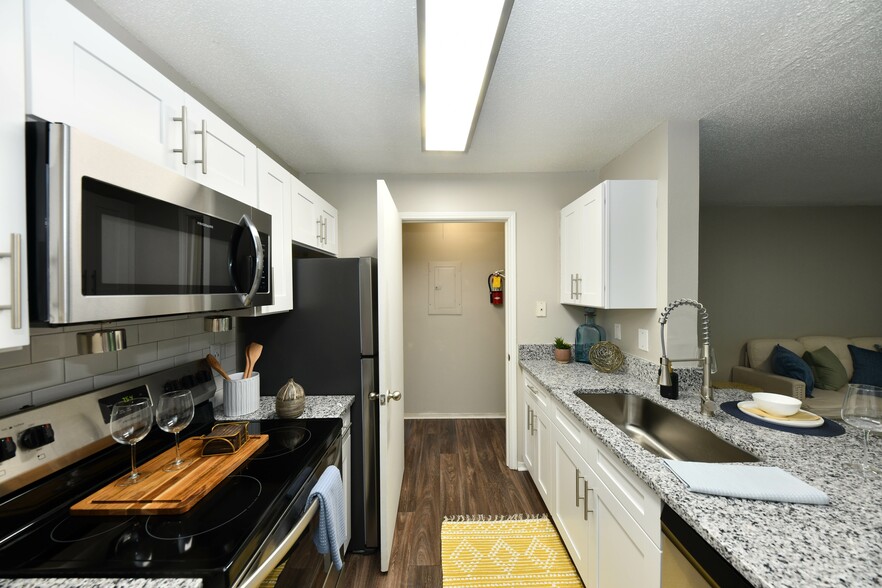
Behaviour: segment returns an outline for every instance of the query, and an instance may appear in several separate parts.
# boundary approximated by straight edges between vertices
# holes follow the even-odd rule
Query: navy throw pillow
[[[852,358],[854,368],[854,372],[851,381],[852,383],[869,385],[882,387],[882,353],[875,351],[854,346],[855,345],[847,345]]]
[[[772,370],[775,374],[799,380],[805,382],[805,391],[807,397],[813,397],[812,393],[814,386],[814,380],[811,368],[806,361],[805,361],[796,354],[788,349],[776,344],[771,356],[771,362]]]

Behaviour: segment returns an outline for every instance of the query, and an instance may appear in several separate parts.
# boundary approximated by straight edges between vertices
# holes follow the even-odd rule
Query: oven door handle
[[[319,508],[319,500],[313,500],[292,530],[263,563],[247,578],[242,582],[237,585],[237,588],[256,588],[285,557],[290,550],[303,534],[312,520],[317,515]]]

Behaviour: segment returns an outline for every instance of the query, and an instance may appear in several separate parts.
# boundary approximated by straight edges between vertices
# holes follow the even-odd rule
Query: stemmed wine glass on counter
[[[847,390],[841,411],[841,416],[845,422],[863,431],[864,443],[864,456],[862,464],[847,464],[860,471],[866,477],[882,474],[882,469],[870,463],[869,438],[871,432],[882,432],[882,388],[864,384],[848,384]]]
[[[131,474],[117,484],[119,486],[128,486],[139,482],[144,476],[137,471],[135,445],[147,435],[152,427],[153,419],[152,406],[149,398],[131,398],[114,404],[111,411],[110,420],[111,435],[117,443],[131,445]]]
[[[179,440],[179,433],[189,425],[194,416],[194,404],[192,395],[190,390],[178,390],[165,393],[160,397],[156,414],[156,422],[160,429],[166,432],[174,433],[175,441],[176,459],[162,468],[168,472],[180,470],[188,466],[193,461],[181,459]]]

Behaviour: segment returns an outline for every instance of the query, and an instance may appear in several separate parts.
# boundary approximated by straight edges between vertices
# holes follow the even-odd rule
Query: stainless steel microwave
[[[271,243],[271,216],[261,211],[64,124],[30,120],[27,125],[29,271],[31,320],[38,323],[61,324],[107,321],[141,317],[236,309],[272,304],[270,251]]]

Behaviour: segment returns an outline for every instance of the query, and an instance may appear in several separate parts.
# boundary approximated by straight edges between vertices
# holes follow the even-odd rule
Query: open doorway
[[[504,273],[505,261],[505,225],[501,221],[500,222],[408,223],[402,226],[404,312],[405,418],[506,418],[505,295]],[[495,282],[502,282],[501,304],[491,304],[490,289],[492,276],[500,276]]]
[[[501,223],[504,227],[504,261],[505,289],[503,310],[505,327],[504,344],[505,401],[506,465],[512,469],[517,469],[517,346],[516,319],[517,315],[516,286],[516,214],[512,211],[476,211],[472,212],[401,212],[399,216],[404,226],[410,223]],[[484,297],[489,306],[489,291]]]

